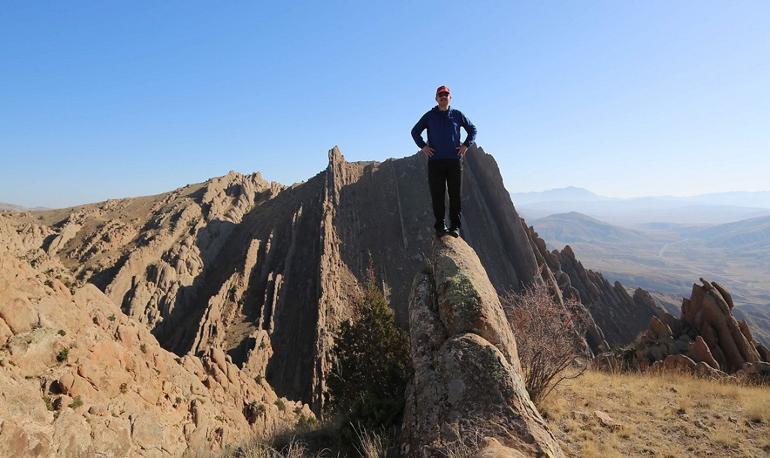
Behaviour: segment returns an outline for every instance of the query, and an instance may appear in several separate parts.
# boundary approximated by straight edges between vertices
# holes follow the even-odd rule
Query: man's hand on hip
[[[421,150],[421,151],[425,156],[430,158],[431,157],[434,155],[435,151],[435,150],[428,145],[426,144]]]
[[[467,145],[461,144],[461,146],[457,148],[458,152],[458,156],[463,159],[468,149]]]

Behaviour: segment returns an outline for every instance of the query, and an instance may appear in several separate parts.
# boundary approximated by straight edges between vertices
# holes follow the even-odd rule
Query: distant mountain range
[[[512,200],[522,215],[528,219],[537,219],[554,214],[576,211],[615,225],[635,226],[653,223],[664,223],[702,225],[722,224],[757,217],[770,216],[770,192],[737,192],[705,194],[691,197],[657,196],[630,198],[614,198],[598,195],[586,189],[574,187],[568,187],[539,192],[511,193]]]
[[[25,207],[8,203],[0,202],[0,210],[23,210],[26,208]]]
[[[570,212],[528,221],[552,249],[560,249],[569,244],[588,269],[600,271],[609,279],[655,291],[664,295],[655,297],[677,309],[681,303],[681,297],[687,297],[696,278],[703,277],[720,282],[730,290],[738,307],[736,315],[748,317],[752,321],[763,341],[770,344],[770,285],[767,281],[770,276],[770,216],[747,219],[736,222],[707,226],[660,223],[640,225],[633,228],[620,227],[577,212]]]
[[[0,202],[0,211],[25,211],[32,210],[36,211],[45,210],[48,208],[42,207],[29,208],[19,205],[2,202]]]

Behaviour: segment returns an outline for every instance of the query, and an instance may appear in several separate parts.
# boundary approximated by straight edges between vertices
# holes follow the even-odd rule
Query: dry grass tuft
[[[243,447],[239,448],[235,454],[227,454],[222,457],[243,458],[301,458],[309,456],[304,446],[298,442],[292,442],[282,450],[278,450],[266,444],[256,443]]]
[[[387,456],[389,445],[387,437],[376,432],[367,430],[362,427],[357,427],[353,427],[358,443],[355,447],[356,452],[362,457],[367,458],[378,458]]]
[[[766,387],[741,385],[734,382],[717,382],[677,373],[643,374],[611,374],[588,370],[578,379],[568,381],[559,386],[540,408],[568,456],[637,456],[642,455],[667,456],[767,456],[770,451],[770,389]],[[618,428],[612,428],[603,424],[593,412],[598,409],[622,425]]]

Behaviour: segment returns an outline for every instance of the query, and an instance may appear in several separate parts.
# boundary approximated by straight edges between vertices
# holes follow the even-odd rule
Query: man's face
[[[440,108],[446,108],[449,104],[451,100],[451,94],[450,94],[446,92],[442,92],[436,96],[436,100]]]

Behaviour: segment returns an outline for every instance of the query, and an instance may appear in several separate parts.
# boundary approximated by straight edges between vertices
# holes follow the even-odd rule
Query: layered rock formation
[[[700,374],[718,377],[722,374],[734,374],[741,373],[761,379],[770,374],[770,351],[753,339],[746,321],[736,321],[732,314],[734,306],[731,295],[719,284],[701,279],[702,285],[693,284],[691,297],[682,301],[682,315],[678,319],[665,312],[660,318],[652,317],[648,328],[631,348],[622,353],[614,355],[604,355],[595,362],[601,367],[645,369],[658,366],[689,370]]]
[[[357,298],[371,261],[401,325],[408,326],[407,306],[410,282],[430,253],[433,235],[425,159],[419,155],[389,161],[348,163],[336,147],[329,152],[328,168],[306,182],[285,186],[265,181],[259,174],[243,175],[235,173],[156,196],[116,200],[69,209],[14,215],[13,223],[19,238],[36,231],[43,233],[39,246],[69,269],[76,284],[93,283],[129,316],[147,325],[162,347],[179,355],[200,354],[208,348],[222,348],[239,367],[253,364],[249,358],[268,362],[267,379],[280,395],[310,403],[319,412],[332,343],[331,331],[352,313],[350,306]],[[581,295],[586,323],[591,323],[585,339],[594,352],[607,348],[599,321],[591,319],[589,310],[613,309],[611,323],[621,323],[632,311],[619,293],[584,297],[580,288],[607,288],[599,274],[588,277],[589,283],[561,268],[565,262],[556,258],[518,216],[493,158],[478,147],[471,149],[465,162],[463,199],[464,219],[463,238],[474,248],[497,292],[516,291],[533,284],[546,284],[560,301]],[[256,351],[268,340],[273,354]]]
[[[265,362],[255,358],[243,369],[237,367],[221,349],[209,347],[199,357],[188,355],[181,358],[163,349],[144,325],[127,316],[106,296],[93,285],[76,286],[71,274],[53,257],[39,248],[50,234],[46,228],[31,225],[21,231],[6,218],[0,217],[0,395],[0,456],[178,456],[187,451],[196,453],[219,449],[225,445],[245,440],[254,434],[265,434],[314,417],[308,406],[279,398],[264,379]]]
[[[430,266],[416,277],[409,305],[411,350],[415,375],[408,389],[402,436],[402,451],[405,456],[446,456],[448,451],[458,444],[480,448],[481,456],[562,456],[561,449],[530,399],[524,385],[514,337],[494,288],[474,251],[461,239],[455,239],[447,236],[435,241]]]
[[[651,318],[662,315],[664,311],[655,302],[648,292],[640,288],[635,289],[633,295],[629,295],[624,286],[618,282],[612,284],[599,273],[584,268],[582,264],[576,257],[570,246],[566,246],[560,251],[554,250],[545,257],[551,269],[564,272],[569,279],[562,276],[560,284],[567,291],[566,295],[579,298],[581,303],[585,304],[610,346],[617,346],[627,344],[644,331]]]
[[[623,285],[618,282],[611,284],[600,273],[585,269],[569,245],[560,250],[547,251],[545,241],[540,238],[534,228],[530,226],[528,232],[538,255],[554,274],[564,299],[574,300],[583,305],[587,316],[586,337],[589,344],[595,353],[606,351],[609,347],[627,344],[644,331],[651,317],[662,315],[664,311],[658,306],[648,292],[640,288],[635,289],[633,296],[629,295]]]

